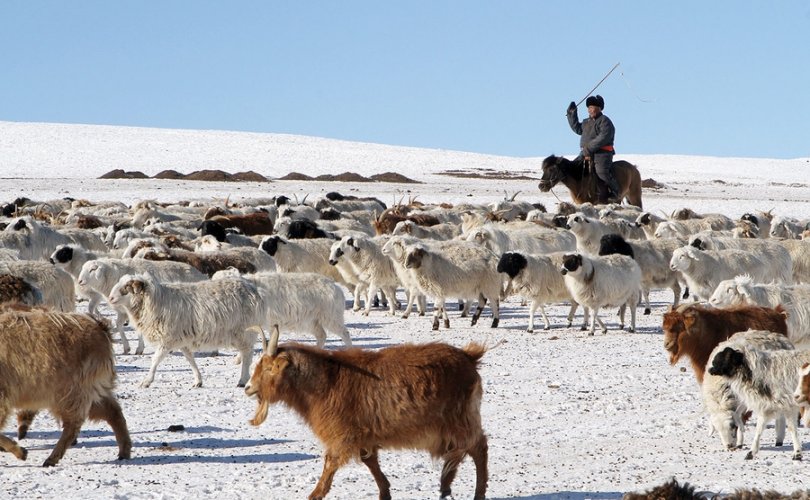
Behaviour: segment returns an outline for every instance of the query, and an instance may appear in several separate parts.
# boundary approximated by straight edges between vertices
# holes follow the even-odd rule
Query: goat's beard
[[[254,418],[249,421],[252,426],[258,426],[266,420],[268,412],[269,407],[269,403],[265,400],[259,400],[257,408],[255,413]]]

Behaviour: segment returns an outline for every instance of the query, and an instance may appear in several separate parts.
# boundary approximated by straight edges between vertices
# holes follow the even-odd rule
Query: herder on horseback
[[[615,127],[610,119],[602,113],[604,106],[604,99],[599,95],[587,97],[586,104],[589,117],[580,122],[577,113],[577,105],[572,101],[567,109],[567,119],[572,130],[581,137],[580,142],[581,154],[573,161],[581,163],[585,169],[595,173],[601,182],[597,182],[597,203],[604,204],[617,199],[620,193],[620,188],[614,176],[612,164],[615,151],[614,146]]]

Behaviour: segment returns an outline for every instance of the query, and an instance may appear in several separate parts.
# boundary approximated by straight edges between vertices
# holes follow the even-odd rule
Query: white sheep
[[[407,319],[409,316],[414,303],[416,303],[419,315],[424,316],[426,309],[426,298],[424,294],[421,290],[415,274],[405,266],[407,257],[405,250],[407,245],[415,244],[419,242],[417,238],[402,236],[391,236],[381,249],[382,254],[390,258],[394,266],[394,269],[406,293],[407,303],[401,318]],[[335,245],[339,245],[338,241]]]
[[[627,305],[631,311],[631,323],[628,331],[635,332],[636,314],[636,305],[639,299],[639,291],[641,287],[641,270],[637,263],[630,257],[618,254],[599,256],[590,256],[578,253],[564,255],[560,271],[564,276],[565,283],[573,298],[581,305],[589,308],[592,315],[589,335],[594,335],[596,322],[599,321],[598,312],[601,307],[620,306],[620,328],[624,329],[624,315]],[[607,328],[602,325],[603,334],[607,332]]]
[[[779,245],[785,248],[790,256],[792,264],[792,272],[793,282],[799,284],[810,284],[810,241],[806,240],[792,239],[785,239],[783,240],[775,240]]]
[[[524,254],[517,252],[506,252],[501,257],[497,268],[498,272],[506,274],[509,278],[505,293],[519,294],[531,300],[529,308],[529,320],[527,332],[532,333],[534,329],[534,318],[536,310],[540,308],[546,330],[550,329],[550,323],[544,305],[553,302],[567,301],[572,304],[567,318],[569,327],[571,326],[578,304],[567,287],[560,270],[565,252],[557,252],[545,255],[538,255]],[[588,323],[588,312],[585,308],[584,322],[581,329],[585,330]]]
[[[88,300],[88,312],[93,315],[96,315],[98,311],[98,305],[105,298],[94,290],[79,287],[78,280],[82,267],[87,261],[111,256],[108,254],[102,254],[89,251],[78,245],[75,244],[59,245],[51,255],[49,261],[57,267],[69,273],[73,278],[75,283],[77,294],[80,297]]]
[[[48,307],[55,311],[64,312],[74,312],[76,305],[76,294],[73,279],[68,273],[46,262],[29,260],[21,260],[17,261],[0,261],[0,274],[8,274],[23,279],[41,291],[42,297],[41,305]]]
[[[689,244],[700,249],[717,251],[735,249],[751,252],[761,260],[764,266],[757,269],[755,277],[762,276],[758,281],[765,282],[771,281],[788,284],[793,283],[793,266],[791,254],[786,247],[774,241],[761,239],[718,237],[709,232],[703,232],[690,238]]]
[[[718,433],[723,444],[729,450],[742,447],[744,439],[744,427],[743,414],[748,410],[740,398],[732,389],[729,379],[721,376],[713,375],[708,372],[715,355],[729,345],[749,345],[756,346],[761,349],[780,349],[789,350],[794,349],[793,344],[783,335],[770,332],[755,330],[748,330],[737,333],[714,348],[708,359],[701,387],[701,395],[708,414],[710,431]],[[785,435],[785,421],[782,417],[776,421],[776,440],[777,446],[781,446]]]
[[[746,407],[754,412],[757,419],[755,435],[749,452],[745,459],[753,459],[759,451],[761,436],[767,422],[778,417],[784,417],[793,442],[793,460],[801,460],[801,441],[798,434],[797,421],[799,414],[799,407],[793,395],[800,379],[800,370],[803,364],[810,362],[810,351],[776,350],[765,350],[752,345],[724,345],[711,360],[710,374],[727,378],[733,391],[739,396]]]
[[[613,233],[610,227],[606,224],[597,219],[590,219],[580,212],[569,215],[566,223],[567,227],[575,237],[577,252],[584,253],[594,256],[598,255],[602,236]]]
[[[432,226],[421,226],[410,220],[405,220],[397,223],[392,232],[394,236],[406,235],[422,239],[445,240],[450,240],[455,238],[461,234],[461,226],[451,223],[442,223]]]
[[[750,275],[740,275],[735,278],[721,281],[709,299],[709,303],[716,307],[725,307],[742,304],[756,305],[774,308],[780,305],[785,309],[787,316],[788,335],[791,341],[797,344],[810,343],[810,285],[791,285],[755,283]]]
[[[12,220],[3,232],[10,233],[16,232],[27,235],[26,245],[16,248],[20,253],[20,258],[30,260],[47,260],[58,245],[74,243],[78,244],[92,251],[102,251],[106,250],[103,240],[93,232],[85,230],[72,230],[64,233],[42,224],[30,216],[23,216]]]
[[[393,262],[386,256],[382,254],[380,245],[375,239],[365,236],[343,236],[337,246],[333,245],[330,252],[329,263],[335,265],[342,259],[347,259],[353,267],[360,281],[367,284],[365,307],[363,315],[369,315],[373,297],[381,289],[389,301],[389,314],[394,315],[398,306],[396,298],[396,291],[400,281],[394,268]]]
[[[634,259],[642,270],[642,292],[645,303],[644,315],[651,314],[651,309],[649,296],[652,288],[670,288],[674,293],[673,306],[679,305],[681,287],[679,281],[682,277],[678,272],[671,269],[669,265],[675,250],[683,245],[679,239],[670,238],[651,240],[626,240],[618,234],[612,234],[603,237],[600,245],[599,254],[621,253],[626,254],[620,249],[627,248],[632,250]]]
[[[474,242],[483,246],[497,255],[501,255],[508,251],[517,251],[534,254],[540,254],[561,251],[569,251],[574,249],[576,245],[574,235],[567,231],[544,228],[533,224],[525,226],[518,224],[516,229],[511,230],[509,225],[502,225],[486,224],[468,232],[463,238],[470,242]]]
[[[497,327],[499,322],[499,304],[501,288],[501,279],[497,269],[498,256],[487,249],[475,244],[461,241],[452,241],[438,249],[421,243],[406,247],[406,268],[412,269],[422,292],[434,298],[433,329],[439,330],[439,317],[443,316],[445,328],[449,328],[450,324],[445,304],[447,298],[453,296],[468,300],[478,299],[478,306],[472,318],[472,325],[476,324],[487,301],[489,301],[493,316],[491,327]]]
[[[202,378],[193,356],[194,351],[227,347],[238,349],[241,360],[241,373],[237,387],[244,387],[250,376],[249,370],[256,338],[256,329],[260,329],[263,323],[263,299],[255,285],[241,278],[229,278],[193,283],[161,283],[149,274],[123,275],[110,292],[109,301],[112,306],[124,308],[133,324],[149,343],[156,347],[148,374],[142,382],[140,387],[149,387],[154,379],[157,366],[173,350],[180,350],[190,364],[195,380],[193,387],[202,387]]]
[[[242,274],[241,278],[249,281],[257,287],[262,298],[264,325],[269,331],[277,330],[287,332],[312,333],[315,337],[317,347],[324,347],[327,332],[339,336],[347,347],[351,347],[352,343],[344,322],[345,298],[343,291],[333,280],[316,273],[264,273]],[[239,277],[238,271],[233,270],[216,272],[212,279],[225,279]]]
[[[114,286],[122,276],[129,274],[148,273],[162,281],[173,281],[196,282],[206,280],[208,277],[187,264],[170,261],[152,261],[136,259],[120,259],[102,258],[85,262],[80,271],[76,281],[78,288],[83,294],[88,296],[95,293],[106,299]],[[128,354],[130,350],[129,343],[124,334],[124,326],[126,315],[124,309],[113,307],[117,314],[116,323],[116,329],[120,335],[124,354]],[[144,349],[143,337],[139,335],[136,354],[142,354]]]
[[[800,220],[792,217],[778,216],[773,218],[769,234],[771,238],[799,239],[802,232],[810,227],[810,220]]]
[[[705,300],[710,297],[721,281],[732,278],[750,271],[757,281],[771,280],[772,276],[768,271],[768,266],[755,254],[742,250],[737,250],[703,251],[691,246],[685,246],[675,250],[670,261],[670,268],[681,273],[692,293]]]
[[[290,240],[273,234],[262,239],[259,248],[272,257],[275,262],[278,272],[315,272],[328,277],[342,284],[350,286],[334,266],[329,264],[329,257],[332,244],[334,240],[323,238]]]

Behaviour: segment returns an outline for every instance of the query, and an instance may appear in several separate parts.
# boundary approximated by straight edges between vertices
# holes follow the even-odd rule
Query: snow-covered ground
[[[651,316],[639,316],[638,333],[618,331],[614,315],[603,312],[610,332],[589,337],[577,328],[563,328],[567,304],[549,308],[553,329],[527,334],[527,308],[512,298],[503,305],[500,328],[490,329],[488,317],[474,327],[455,313],[449,330],[431,331],[429,318],[414,316],[404,320],[374,309],[368,318],[347,310],[346,321],[356,346],[374,349],[406,342],[444,341],[459,346],[473,340],[496,346],[485,355],[481,371],[484,382],[483,421],[489,440],[489,498],[550,499],[618,498],[626,491],[641,491],[675,477],[703,489],[726,494],[741,486],[786,492],[810,488],[807,462],[791,461],[790,443],[775,449],[773,426],[766,429],[760,454],[754,461],[744,461],[745,451],[727,452],[708,430],[697,384],[688,365],[670,366],[662,344],[661,317],[672,299],[671,291],[656,291]],[[154,199],[167,202],[201,198],[211,202],[282,194],[311,199],[328,191],[375,196],[390,204],[411,195],[424,202],[488,202],[519,191],[518,199],[544,203],[550,211],[571,198],[564,188],[540,194],[536,181],[448,177],[439,173],[450,170],[518,172],[539,177],[540,151],[537,158],[510,158],[283,135],[0,122],[0,202],[22,196],[41,201],[68,196],[96,201]],[[151,346],[145,356],[123,355],[116,343],[120,399],[134,444],[131,461],[117,462],[114,436],[105,424],[87,423],[77,443],[55,469],[39,467],[60,435],[56,422],[40,415],[22,444],[30,450],[26,463],[2,454],[2,496],[24,498],[218,498],[303,498],[314,488],[322,468],[320,443],[294,414],[276,405],[262,427],[249,425],[256,404],[235,386],[239,375],[234,352],[198,357],[205,387],[193,389],[190,367],[179,352],[164,361],[151,388],[138,387],[150,363]],[[687,206],[699,212],[720,212],[735,218],[753,210],[771,210],[777,214],[810,218],[810,158],[789,160],[620,155],[638,165],[644,179],[653,178],[667,188],[643,191],[645,209],[661,214]],[[232,172],[253,170],[273,180],[294,171],[314,175],[349,171],[367,175],[397,171],[422,184],[292,182],[242,183],[154,180],[97,180],[100,175],[117,168],[153,174],[170,168],[184,173],[213,168]],[[391,482],[393,497],[403,499],[437,498],[440,467],[423,452],[391,451],[381,453],[381,466]],[[339,471],[328,499],[377,498],[377,487],[365,466],[353,463]],[[455,499],[472,497],[475,468],[466,460],[454,484]],[[183,432],[168,432],[169,425],[184,425]],[[328,347],[340,347],[339,338],[329,338]],[[12,418],[3,431],[14,435]],[[281,339],[312,343],[309,337]],[[745,440],[749,443],[754,431],[749,424]],[[802,446],[807,457],[810,441]]]

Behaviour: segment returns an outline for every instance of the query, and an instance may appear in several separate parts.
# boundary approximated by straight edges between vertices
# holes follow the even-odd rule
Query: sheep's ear
[[[144,289],[145,289],[145,283],[141,280],[137,279],[130,281],[130,287],[132,291],[132,293],[142,294]]]

